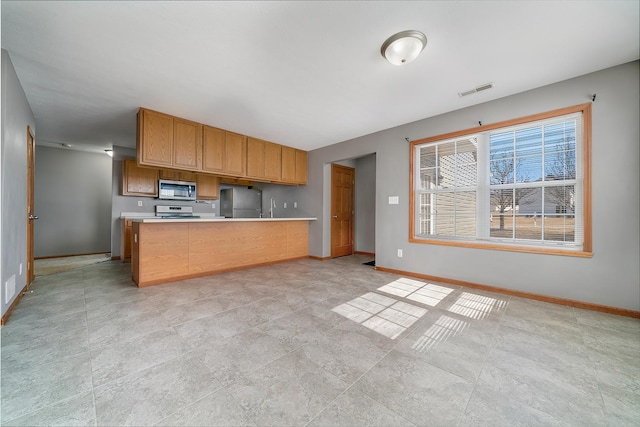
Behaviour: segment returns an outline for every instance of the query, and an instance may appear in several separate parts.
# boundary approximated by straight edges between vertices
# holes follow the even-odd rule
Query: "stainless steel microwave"
[[[179,200],[196,201],[196,183],[194,182],[167,180],[160,179],[158,187],[159,194],[158,198],[164,200]]]

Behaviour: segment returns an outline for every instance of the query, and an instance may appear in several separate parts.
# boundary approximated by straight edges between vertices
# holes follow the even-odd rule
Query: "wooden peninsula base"
[[[189,278],[301,258],[308,257],[308,219],[280,220],[266,219],[252,220],[225,220],[209,221],[133,220],[132,277],[138,288]]]

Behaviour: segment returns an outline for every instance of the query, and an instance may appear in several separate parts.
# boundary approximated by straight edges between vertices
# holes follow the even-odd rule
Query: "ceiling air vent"
[[[460,97],[464,97],[478,92],[493,88],[493,83],[486,83],[488,84],[484,84],[477,87],[463,92],[459,92],[458,94]]]

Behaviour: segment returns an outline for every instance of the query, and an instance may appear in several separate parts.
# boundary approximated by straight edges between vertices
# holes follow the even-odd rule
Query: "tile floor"
[[[129,266],[112,261],[37,279],[1,331],[1,425],[142,425],[413,426],[515,426],[519,425],[636,426],[640,417],[640,324],[638,320],[436,283],[428,283],[378,271],[361,264],[371,258],[352,256],[324,262],[304,260],[139,289],[130,280]]]

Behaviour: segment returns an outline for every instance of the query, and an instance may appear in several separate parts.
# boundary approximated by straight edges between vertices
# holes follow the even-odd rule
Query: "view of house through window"
[[[471,242],[582,250],[585,236],[584,213],[584,123],[582,111],[564,111],[562,115],[545,114],[537,116],[537,120],[510,121],[506,126],[486,126],[473,133],[460,132],[443,139],[433,138],[413,143],[412,173],[414,186],[412,204],[413,225],[412,238],[419,242],[423,239],[430,241]]]

